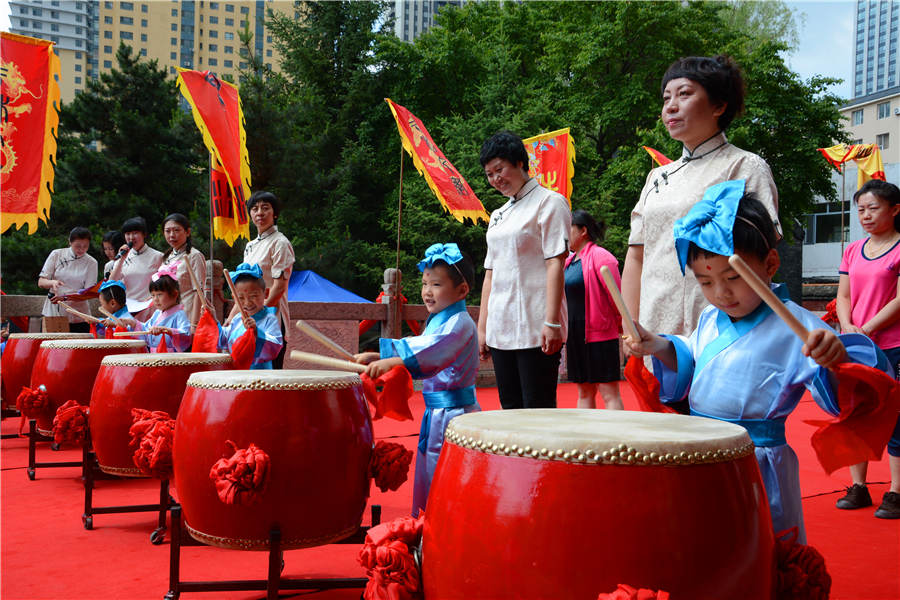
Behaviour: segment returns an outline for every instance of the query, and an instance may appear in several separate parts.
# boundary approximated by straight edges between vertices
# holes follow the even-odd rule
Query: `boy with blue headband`
[[[777,251],[775,227],[763,204],[745,192],[743,180],[721,182],[708,188],[703,198],[674,227],[675,249],[683,273],[688,265],[710,305],[701,314],[697,328],[690,337],[652,335],[638,325],[639,341],[626,334],[626,342],[635,355],[653,355],[653,371],[660,384],[660,400],[671,403],[688,397],[692,414],[733,422],[746,428],[756,447],[755,452],[766,490],[775,533],[798,527],[798,543],[807,543],[802,513],[798,458],[785,439],[785,421],[808,388],[820,408],[833,415],[840,413],[834,376],[828,369],[848,360],[888,371],[886,357],[864,334],[837,335],[821,320],[789,299],[784,284],[770,284],[780,263]],[[769,284],[793,315],[811,332],[804,344],[744,281],[727,260],[731,254],[738,254],[761,279]]]
[[[425,509],[431,482],[443,442],[445,429],[451,419],[461,414],[481,410],[475,398],[475,382],[479,366],[477,326],[466,310],[465,300],[474,279],[474,268],[470,259],[464,257],[455,243],[437,244],[429,247],[418,267],[422,275],[422,299],[430,315],[422,335],[398,339],[380,339],[380,353],[370,352],[356,355],[357,362],[368,365],[366,373],[375,380],[396,366],[403,365],[415,379],[423,379],[423,395],[426,407],[420,432],[416,461],[412,515],[417,515],[420,509]]]
[[[99,299],[100,305],[117,319],[130,319],[131,315],[126,306],[126,290],[124,282],[117,280],[107,280],[99,287]],[[96,325],[97,337],[106,337],[106,329],[109,327],[115,327],[115,322],[111,319],[107,318]]]
[[[235,318],[226,326],[219,325],[219,347],[231,351],[234,344],[248,329],[256,329],[256,344],[253,361],[250,368],[264,370],[273,368],[272,361],[279,353],[284,343],[276,307],[265,307],[266,286],[261,268],[255,264],[241,263],[230,275],[234,284],[236,293],[235,302],[240,305],[249,316],[247,319]]]

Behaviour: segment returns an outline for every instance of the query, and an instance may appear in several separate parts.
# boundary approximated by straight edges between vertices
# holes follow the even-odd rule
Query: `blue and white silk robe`
[[[657,359],[653,358],[653,371],[660,383],[661,401],[670,402],[689,398],[691,414],[738,423],[746,428],[756,447],[755,452],[766,490],[775,533],[797,526],[799,530],[798,543],[807,543],[803,520],[797,455],[785,440],[785,419],[794,410],[807,388],[820,408],[832,415],[838,415],[837,395],[830,372],[802,354],[803,341],[764,303],[751,314],[734,322],[723,312],[710,305],[701,314],[697,328],[689,338],[681,336],[663,336],[674,342],[677,358],[677,372],[668,369]],[[859,334],[840,335],[851,361],[887,370],[887,359],[866,336]],[[773,285],[772,289],[807,329],[830,328],[816,316],[789,300],[785,285]]]
[[[252,316],[257,326],[256,345],[253,361],[250,368],[254,370],[265,370],[273,368],[272,360],[277,357],[283,345],[283,339],[276,307],[264,307]],[[219,338],[218,345],[220,349],[226,349],[230,352],[233,345],[246,331],[242,318],[238,315],[226,326],[219,325]]]
[[[118,319],[131,319],[132,317],[131,313],[128,311],[126,306],[123,306],[117,311],[112,315]],[[103,323],[97,323],[95,327],[96,329],[98,339],[105,337],[106,327]],[[131,330],[130,328],[126,327],[126,330]],[[115,329],[115,324],[111,326]]]
[[[166,327],[172,330],[173,335],[153,335],[145,336],[151,352],[156,352],[160,342],[160,338],[164,336],[167,352],[189,352],[191,348],[192,338],[189,319],[179,303],[164,311],[157,309],[146,322],[136,321],[135,331],[145,331],[154,326]]]
[[[414,379],[423,379],[423,395],[426,407],[420,432],[416,460],[412,514],[417,516],[419,509],[425,509],[430,486],[444,438],[444,432],[450,420],[459,415],[480,410],[475,394],[475,383],[479,365],[478,341],[476,324],[468,314],[464,300],[460,300],[428,318],[423,335],[394,339],[380,338],[380,358],[400,357]]]

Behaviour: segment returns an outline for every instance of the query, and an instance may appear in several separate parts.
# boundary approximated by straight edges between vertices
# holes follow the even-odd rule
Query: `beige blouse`
[[[178,262],[177,277],[181,301],[186,314],[191,322],[191,327],[195,326],[200,314],[199,310],[194,314],[194,303],[198,300],[187,270],[189,264],[201,286],[205,285],[206,277],[206,260],[202,252],[192,247],[190,252],[186,253],[183,246],[181,250],[173,250],[161,265],[166,266],[174,262]]]
[[[295,255],[291,243],[285,235],[278,231],[277,226],[273,226],[248,243],[244,250],[244,262],[259,265],[262,271],[267,288],[271,289],[275,279],[279,279],[286,275],[289,279],[289,272],[292,268],[295,261]],[[288,326],[289,314],[287,288],[280,299],[278,305],[279,318],[285,328],[285,338],[291,338],[293,328]]]
[[[770,168],[762,158],[728,143],[723,132],[694,149],[693,156],[684,148],[681,159],[654,169],[649,173],[640,197],[631,214],[630,245],[643,245],[644,250],[640,292],[639,322],[651,332],[688,335],[695,329],[700,314],[707,303],[690,269],[682,276],[675,251],[673,231],[675,221],[685,215],[711,185],[729,180],[746,179],[746,192],[752,192],[768,209],[780,234],[777,211],[778,193]]]
[[[57,295],[65,295],[94,285],[98,279],[98,262],[87,253],[78,258],[70,247],[53,250],[46,260],[39,274],[40,278],[59,280],[63,285],[57,290]],[[70,323],[82,322],[82,319],[69,313],[60,305],[51,303],[48,297],[44,302],[42,309],[42,316],[67,316]],[[88,301],[67,302],[73,308],[87,314],[91,313]]]

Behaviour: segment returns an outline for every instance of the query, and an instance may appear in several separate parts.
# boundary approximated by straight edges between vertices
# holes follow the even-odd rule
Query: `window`
[[[814,213],[806,216],[807,225],[804,243],[808,244],[819,243],[836,243],[842,241],[842,230],[844,241],[849,237],[850,216],[851,202],[846,200],[843,204],[844,210],[843,220],[841,213],[841,202],[820,203],[815,205]]]
[[[105,30],[104,33],[104,39],[112,39],[112,31],[110,30]]]
[[[212,38],[218,38],[218,31],[216,30],[210,30],[208,33],[209,37]]]
[[[113,53],[112,52],[112,46],[106,45],[104,47],[104,53],[109,54]]]
[[[32,28],[38,30],[42,30],[42,23],[40,22],[34,21],[32,24]]]
[[[218,10],[219,6],[219,3],[217,2],[209,2],[209,8],[212,10]]]
[[[80,52],[76,52],[75,54],[75,58],[77,59],[81,59],[82,57],[82,53]]]
[[[147,56],[147,52],[146,48],[142,48],[140,51],[140,55],[145,57]]]
[[[119,7],[123,10],[132,11],[133,9],[133,3],[131,2],[120,2]]]
[[[141,12],[144,13],[148,13],[148,5],[146,4],[142,4],[141,7]]]
[[[172,9],[171,12],[171,16],[173,17],[177,17],[178,15],[178,10],[176,9]]]
[[[266,38],[266,42],[267,44],[271,44],[272,43],[272,39],[271,35],[267,35]]]
[[[148,41],[148,37],[147,34],[142,33],[141,36],[141,42],[147,43],[146,42]]]
[[[113,18],[110,16],[105,16],[104,19],[104,23],[107,24],[112,24],[113,22]]]
[[[239,64],[239,68],[244,69],[246,69],[248,65],[247,62],[241,61]]]
[[[171,38],[170,39],[170,45],[175,46],[177,45],[177,38],[173,38],[175,37]]]
[[[233,54],[233,46],[225,46],[224,48],[224,52],[227,54]]]
[[[241,28],[245,28],[248,27],[248,22],[245,20],[241,20],[239,24]]]
[[[225,11],[228,12],[233,13],[234,11],[234,5],[232,4],[226,4],[225,7]]]
[[[103,67],[106,69],[111,69],[112,67],[111,61],[107,60],[104,60],[103,63]]]
[[[170,60],[177,60],[177,53],[175,52],[171,52],[170,55]]]
[[[862,137],[857,139],[851,140],[850,144],[853,145],[859,145],[863,143]]]
[[[42,16],[42,9],[40,8],[33,8],[32,11],[32,15],[35,16]]]
[[[224,39],[227,40],[233,40],[234,38],[234,33],[232,32],[225,32],[224,35]]]
[[[82,82],[82,77],[80,76],[75,76],[74,79],[74,83],[77,84],[81,84]]]
[[[75,30],[76,35],[82,35],[83,29],[80,27],[76,27]]]
[[[113,8],[113,3],[110,1],[105,1],[104,4],[104,8],[107,9],[112,10]]]
[[[857,109],[859,110],[854,110],[851,114],[852,119],[851,120],[852,125],[861,125],[863,122],[863,109]]]
[[[228,68],[232,68],[233,66],[233,61],[231,60],[224,60],[224,67]]]
[[[234,19],[232,18],[225,18],[225,25],[228,26],[233,26],[234,24]]]
[[[82,70],[82,65],[78,63],[77,62],[74,66],[74,70],[77,72],[81,72]]]
[[[877,118],[880,119],[886,118],[890,116],[891,103],[889,101],[880,103],[877,106]]]
[[[133,34],[132,32],[124,31],[120,31],[120,39],[127,40],[132,40],[133,38]]]
[[[75,44],[76,47],[82,47],[83,43],[82,39],[76,39]]]
[[[266,56],[268,57],[272,57],[272,51],[271,49],[267,49],[266,52]]]
[[[208,50],[211,52],[216,52],[218,51],[217,44],[209,44],[208,46]]]
[[[177,23],[173,23],[169,26],[171,27],[171,31],[178,31],[178,25]]]
[[[119,23],[125,25],[133,25],[133,18],[131,17],[120,16]]]
[[[217,59],[215,58],[209,58],[208,61],[208,65],[211,66],[217,66]]]
[[[241,14],[249,14],[249,7],[245,6],[241,6],[240,9]]]
[[[29,21],[25,19],[20,19],[20,26],[24,28],[24,27],[28,27],[29,23]]]
[[[51,31],[56,32],[60,31],[59,30],[59,25],[55,23],[51,23]]]
[[[881,150],[885,150],[889,148],[889,133],[885,133],[876,135],[876,143]]]
[[[148,20],[146,19],[141,19],[141,27],[144,28],[148,27]]]
[[[209,23],[212,24],[218,24],[218,17],[216,16],[210,16],[209,19]]]
[[[58,19],[59,17],[59,12],[57,11],[51,11],[50,16],[54,19]]]

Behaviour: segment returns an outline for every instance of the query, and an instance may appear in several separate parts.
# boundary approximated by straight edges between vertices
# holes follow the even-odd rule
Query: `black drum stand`
[[[27,475],[30,480],[35,480],[36,468],[84,467],[89,446],[87,443],[83,448],[82,461],[55,462],[36,462],[36,443],[39,441],[51,441],[51,450],[58,450],[59,446],[53,442],[53,437],[48,437],[38,433],[35,419],[30,419],[28,433],[26,434],[29,440],[28,451],[28,460]]]
[[[181,546],[200,546],[204,544],[193,539],[184,527],[181,506],[176,504],[171,507],[171,536],[169,570],[170,585],[163,600],[177,600],[182,592],[262,591],[266,591],[266,600],[277,600],[280,590],[326,589],[349,588],[365,588],[368,578],[317,578],[289,579],[281,578],[281,572],[284,566],[280,530],[276,525],[270,530],[268,556],[268,577],[263,580],[195,581],[180,581]],[[346,538],[334,543],[343,544],[363,544],[369,527],[360,526],[358,530]],[[371,505],[371,526],[379,525],[381,517],[381,505]]]

